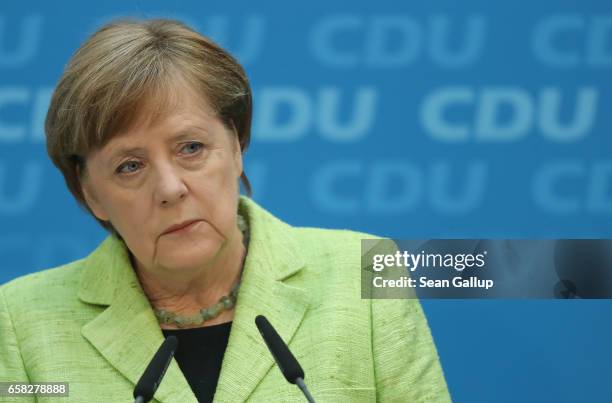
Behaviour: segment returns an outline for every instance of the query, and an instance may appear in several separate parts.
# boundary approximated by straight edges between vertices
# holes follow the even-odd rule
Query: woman
[[[266,316],[291,348],[306,372],[306,382],[316,401],[449,401],[449,396],[430,333],[418,301],[360,299],[360,240],[368,235],[351,232],[292,227],[271,215],[246,196],[239,196],[239,178],[251,192],[241,161],[249,143],[251,118],[251,92],[244,70],[230,55],[209,40],[175,20],[117,21],[95,32],[71,59],[52,97],[46,123],[47,146],[50,157],[62,173],[72,194],[111,234],[88,258],[15,280],[0,289],[0,381],[41,382],[69,382],[69,401],[129,401],[136,382],[164,337],[173,334],[179,338],[178,352],[154,398],[162,402],[219,401],[304,401],[299,390],[284,380],[253,323],[257,314]]]

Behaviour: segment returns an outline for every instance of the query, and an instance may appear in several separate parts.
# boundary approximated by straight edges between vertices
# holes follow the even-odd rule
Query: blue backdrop
[[[565,0],[502,2],[483,0],[407,2],[353,0],[301,2],[131,1],[113,2],[2,2],[0,15],[0,283],[26,273],[58,265],[87,255],[106,234],[77,207],[45,153],[43,124],[51,92],[72,52],[102,23],[115,16],[178,17],[228,48],[245,66],[254,87],[253,143],[246,157],[246,170],[253,183],[255,200],[294,225],[348,228],[401,239],[442,237],[537,238],[608,237],[612,236],[612,103],[612,2]],[[453,398],[458,402],[612,401],[611,301],[423,301]]]

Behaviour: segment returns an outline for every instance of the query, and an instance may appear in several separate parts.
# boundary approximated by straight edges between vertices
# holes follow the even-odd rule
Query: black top
[[[173,334],[178,340],[178,347],[175,354],[175,359],[199,402],[212,402],[216,388],[223,358],[228,342],[232,321],[221,324],[191,329],[162,330],[165,338]]]

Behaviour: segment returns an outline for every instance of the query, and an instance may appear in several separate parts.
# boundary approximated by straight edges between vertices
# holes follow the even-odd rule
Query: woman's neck
[[[147,270],[136,263],[136,271],[143,289],[153,308],[168,311],[178,315],[187,316],[194,315],[202,309],[216,304],[220,298],[229,294],[231,289],[240,279],[244,260],[246,256],[246,248],[243,242],[243,234],[237,230],[237,235],[231,238],[223,251],[221,251],[217,259],[207,266],[195,271],[191,271],[183,276],[177,275],[176,271],[160,270]],[[233,309],[223,312],[215,318],[207,321],[200,326],[212,325],[226,322],[233,319]],[[172,324],[161,324],[162,329],[173,329],[177,327]]]

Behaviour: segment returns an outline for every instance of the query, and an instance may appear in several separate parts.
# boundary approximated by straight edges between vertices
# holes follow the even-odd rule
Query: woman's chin
[[[212,245],[209,246],[204,243],[194,247],[185,246],[180,248],[166,248],[169,250],[158,250],[158,264],[173,271],[197,271],[210,264],[214,261],[218,254],[219,250],[219,244],[215,247]]]

